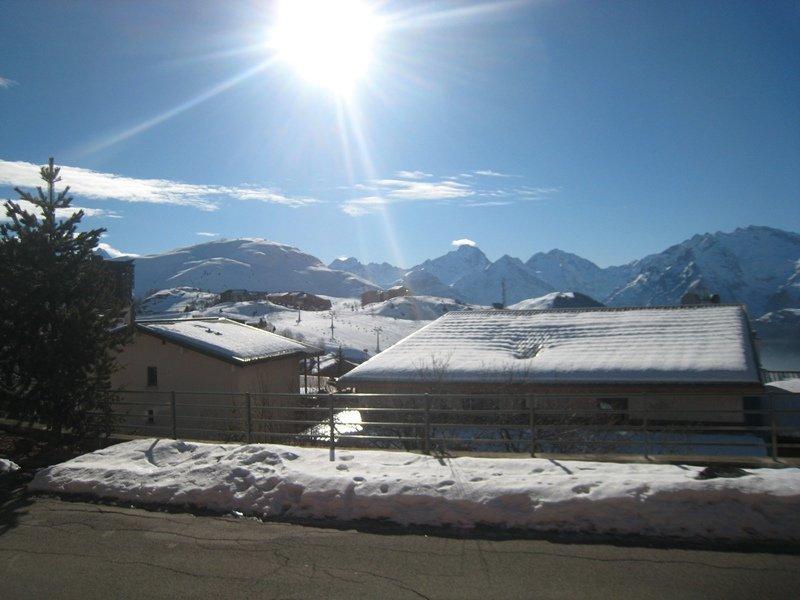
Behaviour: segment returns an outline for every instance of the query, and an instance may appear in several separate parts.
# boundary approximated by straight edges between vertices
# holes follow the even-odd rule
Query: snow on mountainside
[[[427,260],[412,268],[414,272],[423,271],[432,275],[447,286],[453,285],[458,280],[472,273],[479,272],[483,270],[492,263],[481,250],[474,246],[466,245],[461,245],[457,249],[437,258]]]
[[[293,247],[261,239],[244,239],[214,241],[159,254],[135,258],[135,294],[140,297],[150,290],[158,290],[179,287],[193,287],[212,292],[219,292],[229,289],[243,289],[274,292],[296,290],[342,297],[355,297],[367,289],[374,289],[374,285],[370,282],[350,274],[330,269],[316,258]]]
[[[528,299],[506,307],[511,310],[542,310],[566,308],[585,308],[602,307],[603,304],[586,295],[576,292],[554,292],[541,297]]]
[[[525,264],[532,273],[556,289],[563,290],[572,290],[586,294],[594,298],[605,298],[616,289],[627,283],[631,276],[631,270],[628,265],[618,266],[602,269],[594,263],[577,255],[556,249],[546,252],[535,253]]]
[[[469,305],[456,300],[441,297],[425,296],[407,296],[394,298],[380,303],[371,304],[367,308],[371,314],[392,318],[418,321],[422,320],[431,321],[436,319],[448,312],[462,310],[469,310],[486,307]]]
[[[186,313],[196,310],[201,310],[218,302],[219,296],[213,293],[202,291],[195,288],[181,287],[162,290],[150,295],[142,301],[137,310],[138,315],[162,315],[169,313]],[[176,316],[171,314],[170,317]]]
[[[446,298],[459,298],[458,293],[452,288],[444,284],[434,275],[426,271],[416,271],[412,270],[407,273],[400,282],[414,294],[418,296],[434,296]]]
[[[769,300],[796,272],[796,264],[800,254],[800,235],[766,227],[751,226],[737,229],[733,232],[697,235],[658,254],[651,255],[632,264],[638,274],[629,283],[613,293],[605,301],[613,306],[666,305],[678,304],[682,295],[688,291],[718,293],[723,302],[745,303],[752,314],[759,315],[765,311]]]
[[[794,273],[785,284],[780,287],[775,294],[770,297],[767,303],[767,310],[779,310],[783,308],[800,308],[800,259],[796,264],[796,268]]]
[[[407,270],[390,264],[385,262],[379,264],[372,262],[364,264],[354,258],[350,257],[345,259],[337,259],[333,261],[328,265],[330,269],[338,270],[347,272],[372,282],[382,287],[386,288],[390,287],[403,277]]]
[[[505,285],[507,303],[515,303],[527,298],[540,296],[553,291],[552,287],[531,273],[519,259],[505,255],[480,271],[467,274],[453,284],[453,288],[456,292],[457,296],[470,302],[489,305],[502,301],[502,285]]]

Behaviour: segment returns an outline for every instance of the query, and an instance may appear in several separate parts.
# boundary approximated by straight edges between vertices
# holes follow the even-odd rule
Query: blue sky
[[[35,183],[35,165],[54,155],[75,190],[75,204],[90,209],[87,225],[108,227],[107,243],[124,251],[148,253],[223,237],[255,236],[290,243],[327,261],[342,255],[411,265],[449,250],[452,239],[471,238],[493,259],[507,253],[525,260],[534,252],[559,247],[608,266],[661,250],[695,233],[757,224],[800,230],[800,5],[796,2],[373,2],[371,11],[380,22],[369,69],[344,97],[301,76],[266,43],[276,17],[270,2],[11,2],[0,3],[0,22],[12,25],[0,39],[0,197],[14,197],[11,185]]]

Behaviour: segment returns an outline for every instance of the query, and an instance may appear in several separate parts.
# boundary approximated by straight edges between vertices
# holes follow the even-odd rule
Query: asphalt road
[[[661,598],[796,598],[800,584],[800,555],[730,552],[570,543],[520,539],[482,539],[346,530],[222,517],[158,512],[45,498],[30,498],[19,487],[0,502],[0,597],[25,598],[257,597],[262,598]]]

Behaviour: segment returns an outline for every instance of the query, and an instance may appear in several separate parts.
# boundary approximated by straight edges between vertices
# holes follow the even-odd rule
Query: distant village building
[[[683,294],[681,298],[681,306],[691,306],[705,304],[720,304],[720,296],[717,294],[712,294],[701,292],[690,291]]]
[[[319,311],[330,310],[332,306],[331,300],[306,292],[296,291],[282,293],[270,294],[266,297],[270,302],[290,308],[309,311]]]
[[[539,406],[557,408],[602,408],[611,404],[618,411],[640,411],[645,408],[674,410],[673,420],[725,421],[743,422],[743,404],[761,396],[764,390],[750,326],[744,309],[739,306],[709,304],[683,307],[659,308],[606,308],[517,311],[489,310],[451,312],[340,377],[336,386],[366,393],[524,394],[537,397]]]
[[[382,302],[394,298],[411,295],[410,289],[402,285],[398,285],[392,287],[387,290],[368,290],[362,293],[361,298],[362,307],[373,303]]]
[[[264,291],[249,291],[245,289],[229,289],[220,293],[220,302],[241,302],[266,300],[268,296],[268,293]]]

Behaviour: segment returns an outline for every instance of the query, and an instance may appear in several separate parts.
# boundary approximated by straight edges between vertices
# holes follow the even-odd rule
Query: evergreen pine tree
[[[128,333],[119,320],[126,302],[116,297],[117,279],[94,252],[104,228],[77,232],[84,211],[70,212],[69,186],[57,194],[54,186],[61,179],[52,159],[39,172],[46,185],[46,192],[39,186],[37,195],[15,188],[22,202],[5,201],[7,222],[0,225],[0,411],[12,418],[46,425],[58,440],[66,428],[81,436],[110,426],[110,378],[115,366],[115,357]]]

